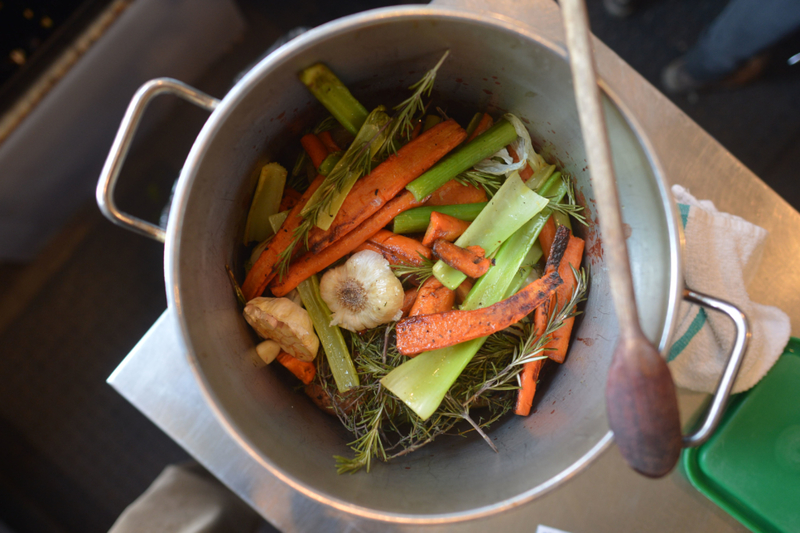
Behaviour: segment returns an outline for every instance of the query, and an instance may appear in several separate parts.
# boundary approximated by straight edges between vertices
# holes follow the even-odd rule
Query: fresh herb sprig
[[[503,183],[504,179],[504,175],[495,175],[475,170],[468,170],[461,173],[454,178],[459,184],[481,188],[486,192],[488,198],[492,198]]]
[[[430,278],[433,274],[432,270],[435,262],[432,260],[420,255],[421,261],[421,265],[410,265],[406,264],[390,265],[396,277],[408,279],[413,277],[418,285],[421,285]]]

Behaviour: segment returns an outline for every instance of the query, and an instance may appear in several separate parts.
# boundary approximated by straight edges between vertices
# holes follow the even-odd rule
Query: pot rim
[[[219,127],[251,89],[251,85],[261,72],[282,61],[298,50],[334,36],[371,24],[376,18],[398,20],[413,18],[445,18],[498,27],[503,30],[515,33],[551,51],[565,61],[570,61],[566,49],[508,17],[495,13],[482,13],[454,7],[415,6],[378,8],[351,15],[329,22],[302,34],[263,59],[249,70],[221,100],[202,128],[188,155],[176,187],[166,233],[165,248],[165,274],[167,299],[181,333],[187,359],[209,407],[229,435],[254,459],[278,479],[314,501],[358,517],[390,523],[417,524],[444,524],[462,522],[494,515],[526,503],[549,492],[581,471],[610,446],[614,436],[610,430],[589,450],[558,475],[511,498],[465,511],[425,515],[383,512],[350,503],[312,488],[279,469],[243,436],[218,400],[187,341],[190,337],[177,287],[179,265],[175,255],[184,229],[177,221],[183,218],[187,199],[196,175],[196,168]],[[659,351],[663,353],[674,329],[683,284],[681,256],[683,240],[678,211],[664,180],[664,173],[651,144],[638,123],[616,93],[600,79],[601,89],[620,113],[640,144],[653,171],[667,219],[670,254],[670,287],[666,322],[658,343]]]

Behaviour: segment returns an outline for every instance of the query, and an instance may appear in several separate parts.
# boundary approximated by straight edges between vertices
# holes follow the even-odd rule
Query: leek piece
[[[269,217],[278,211],[283,193],[287,175],[287,170],[277,163],[268,163],[262,167],[259,178],[248,215],[244,232],[244,244],[256,241],[261,242],[274,234],[272,227],[269,222]]]
[[[488,130],[444,157],[431,168],[405,187],[412,193],[419,202],[432,193],[442,185],[462,172],[469,169],[478,162],[492,155],[516,139],[517,133],[512,124],[506,120],[500,120]]]
[[[320,165],[318,169],[318,173],[324,176],[328,176],[333,169],[340,160],[342,156],[342,153],[336,152],[328,155],[323,161]]]
[[[328,205],[317,213],[316,226],[323,230],[329,229],[346,197],[355,183],[367,170],[368,162],[385,142],[387,132],[385,127],[391,120],[382,105],[371,112],[362,125],[356,137],[339,161],[326,177],[322,184],[309,199],[301,214],[306,215],[316,205],[326,197],[330,198]]]
[[[322,63],[318,63],[303,70],[299,75],[301,81],[320,102],[351,135],[356,135],[369,114],[366,109],[350,92],[347,88],[329,68]]]
[[[359,385],[359,379],[343,335],[339,326],[330,326],[331,318],[331,313],[327,305],[321,297],[319,289],[319,280],[317,275],[313,275],[299,284],[297,288],[304,305],[309,314],[324,351],[339,393],[344,392]]]
[[[507,289],[503,299],[506,299],[515,294],[525,286],[527,281],[535,266],[543,256],[543,252],[540,245],[537,241],[531,247],[524,259],[522,264],[514,275],[513,279]]]
[[[555,170],[555,165],[547,165],[535,171],[531,176],[527,182],[526,182],[528,186],[534,190],[536,190],[544,184],[551,176]],[[528,164],[530,165],[530,161]]]
[[[287,210],[274,214],[269,217],[269,222],[273,230],[273,233],[277,233],[280,228],[287,217],[291,210]]]
[[[547,206],[548,200],[529,189],[515,171],[504,183],[470,226],[455,242],[456,246],[466,247],[476,245],[483,248],[487,256],[493,254],[503,242],[539,212]],[[445,286],[454,290],[466,279],[466,275],[439,260],[433,267],[433,275]]]
[[[411,233],[424,232],[428,226],[430,222],[431,213],[435,211],[440,213],[449,215],[459,219],[472,222],[475,219],[487,204],[489,202],[479,202],[477,203],[448,205],[440,206],[423,206],[411,209],[396,216],[393,220],[393,232],[399,234],[406,234]]]

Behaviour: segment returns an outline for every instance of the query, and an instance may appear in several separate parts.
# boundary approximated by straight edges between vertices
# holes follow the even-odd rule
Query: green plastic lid
[[[753,531],[776,532],[800,532],[800,339],[792,338],[784,353],[756,387],[737,396],[731,403],[717,431],[706,443],[699,447],[683,450],[683,467],[691,483],[701,492]]]

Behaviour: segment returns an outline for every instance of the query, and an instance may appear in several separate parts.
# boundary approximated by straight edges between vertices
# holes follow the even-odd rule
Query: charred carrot
[[[285,352],[281,351],[278,355],[276,359],[280,363],[305,384],[307,385],[313,381],[316,373],[316,364],[313,362],[305,362],[298,359]]]
[[[273,294],[279,297],[285,295],[305,279],[320,271],[351,252],[389,223],[396,215],[421,203],[416,200],[410,192],[404,191],[389,202],[372,216],[334,243],[318,253],[308,252],[296,260],[290,267],[286,276],[279,280],[275,280],[271,286]]]
[[[328,230],[314,228],[309,235],[308,247],[310,252],[317,253],[357,227],[393,198],[408,184],[432,166],[465,138],[466,132],[452,119],[439,124],[408,143],[378,166],[369,174],[356,182],[342,205]]]
[[[275,268],[280,258],[280,254],[290,246],[294,239],[294,232],[303,220],[299,213],[307,201],[322,183],[324,176],[318,175],[286,218],[280,228],[267,247],[261,254],[248,273],[242,287],[243,293],[247,301],[262,294],[276,273]]]
[[[539,241],[541,245],[545,259],[546,261],[549,256],[549,251],[552,245],[556,230],[554,219],[551,214],[548,218],[539,235]]]
[[[365,250],[373,251],[380,254],[388,261],[390,265],[407,265],[408,263],[404,258],[394,254],[384,247],[367,240],[352,251],[355,253]]]
[[[572,269],[578,270],[581,264],[585,243],[581,238],[571,235],[559,268],[559,274],[564,282],[555,293],[559,307],[563,307],[570,299],[577,282]],[[552,341],[547,344],[545,354],[551,359],[562,364],[566,356],[569,340],[575,318],[574,316],[566,319],[561,327],[554,332]],[[558,312],[552,302],[547,307],[550,312]]]
[[[472,140],[479,135],[491,128],[494,123],[492,118],[488,113],[483,113],[476,127],[471,133],[467,139],[467,143]]]
[[[472,246],[465,248],[460,247],[443,239],[439,239],[434,242],[432,250],[435,256],[449,266],[472,278],[478,278],[487,272],[493,263],[491,259],[485,257],[484,249],[479,246]]]
[[[427,206],[439,206],[465,204],[469,204],[481,202],[487,202],[488,198],[485,191],[481,188],[474,186],[462,184],[455,180],[451,180],[443,185],[433,193],[424,205]]]
[[[403,302],[401,308],[402,313],[403,313],[402,317],[408,316],[411,309],[416,301],[419,289],[418,287],[412,287],[412,288],[405,290]]]
[[[423,246],[431,247],[437,239],[442,239],[449,242],[455,241],[466,229],[470,223],[451,216],[434,211],[431,213],[430,222],[422,241]]]
[[[538,377],[545,360],[543,359],[526,362],[520,374],[520,388],[518,391],[515,407],[515,414],[522,416],[528,416],[531,408],[533,399],[536,391]]]
[[[290,187],[285,187],[284,194],[280,204],[278,212],[281,212],[292,209],[299,202],[302,197],[302,193]]]
[[[342,150],[333,139],[331,135],[330,131],[326,130],[318,134],[318,138],[325,147],[329,153],[341,152]]]
[[[301,144],[310,158],[315,169],[318,169],[328,155],[328,151],[317,135],[313,133],[308,133],[300,139]]]
[[[536,280],[509,298],[487,307],[466,311],[459,310],[429,315],[422,315],[401,319],[397,324],[397,349],[402,354],[411,354],[443,348],[474,339],[486,336],[503,329],[520,320],[548,300],[562,282],[558,272],[559,264],[566,248],[569,236],[569,231],[560,231],[557,235],[544,276]]]
[[[420,287],[416,300],[408,315],[411,316],[427,315],[451,310],[455,301],[455,291],[446,288],[435,277],[429,277]]]
[[[406,264],[419,266],[424,263],[423,258],[428,259],[432,259],[432,253],[431,249],[414,239],[401,235],[395,234],[388,230],[382,229],[372,236],[368,241],[374,244],[380,245],[394,255],[405,260]]]

